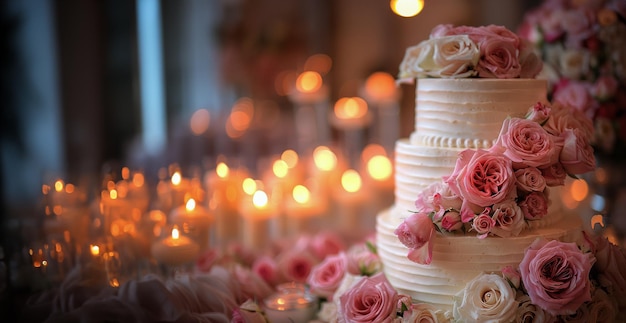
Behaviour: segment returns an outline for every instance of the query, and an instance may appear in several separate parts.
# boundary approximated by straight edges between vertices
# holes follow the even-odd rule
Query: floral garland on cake
[[[449,24],[443,24],[437,26],[432,30],[428,39],[421,42],[417,45],[408,48],[401,63],[398,77],[400,83],[412,83],[415,78],[468,78],[472,77],[485,78],[534,78],[541,70],[543,61],[535,54],[533,45],[506,28],[502,26],[493,25],[477,27],[467,26],[459,26],[455,27]]]
[[[572,105],[592,119],[596,130],[593,144],[597,147],[599,153],[611,156],[626,157],[626,37],[626,2],[622,0],[546,0],[538,7],[526,13],[518,32],[520,36],[531,41],[544,62],[540,77],[549,80],[549,94],[554,101]]]
[[[394,232],[405,246],[409,248],[408,259],[421,264],[429,264],[432,259],[432,241],[436,231],[443,234],[475,232],[478,238],[482,239],[488,236],[496,236],[505,238],[519,235],[531,222],[543,219],[548,213],[549,200],[548,188],[563,185],[568,174],[573,176],[591,171],[595,168],[595,159],[590,142],[593,131],[592,123],[577,110],[560,104],[551,105],[538,102],[531,108],[525,118],[509,118],[504,121],[497,142],[489,149],[466,149],[459,154],[453,173],[432,184],[420,193],[415,202],[416,210],[399,225]]]

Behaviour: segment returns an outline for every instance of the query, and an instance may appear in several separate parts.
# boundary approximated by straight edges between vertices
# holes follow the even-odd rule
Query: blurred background
[[[62,176],[71,182],[86,174],[98,177],[104,164],[113,161],[151,169],[175,162],[201,164],[201,157],[214,153],[227,153],[235,148],[226,143],[219,145],[216,138],[224,135],[224,117],[238,98],[246,97],[267,102],[271,107],[290,113],[291,105],[285,93],[275,86],[289,72],[301,72],[308,57],[319,53],[329,58],[331,66],[323,80],[330,88],[330,100],[352,95],[372,72],[383,71],[395,76],[406,47],[423,40],[434,26],[441,23],[476,25],[499,24],[515,29],[522,19],[522,14],[534,1],[464,0],[426,0],[422,13],[407,19],[394,13],[387,0],[305,0],[291,1],[269,0],[106,0],[70,0],[58,1],[36,0],[2,0],[2,7],[2,182],[3,217],[9,209],[27,206],[41,195],[41,183],[49,177]],[[400,133],[404,137],[412,130],[413,107],[410,89],[403,88]],[[268,150],[280,151],[292,145],[285,136],[273,134],[266,128],[262,135],[276,139],[269,145],[248,145],[249,156]],[[189,125],[190,116],[199,109],[210,111],[210,124],[206,132],[193,136]],[[290,125],[285,123],[270,129],[288,132]],[[182,146],[197,144],[192,148]]]

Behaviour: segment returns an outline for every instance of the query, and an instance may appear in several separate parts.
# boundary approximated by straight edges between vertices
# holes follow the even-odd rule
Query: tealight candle
[[[352,169],[348,169],[341,175],[341,185],[334,192],[333,197],[335,202],[338,222],[337,224],[338,230],[349,238],[357,238],[362,234],[363,226],[362,219],[363,221],[362,212],[365,208],[363,204],[367,203],[368,199],[367,191],[363,190],[361,177],[357,171]]]
[[[277,211],[269,201],[267,194],[263,190],[258,190],[253,194],[251,202],[243,203],[241,210],[243,219],[243,234],[242,236],[244,245],[253,249],[261,249],[269,245],[270,240],[274,231],[275,220],[277,216]]]
[[[310,153],[308,150],[319,144],[327,144],[330,140],[330,129],[327,115],[329,106],[328,99],[328,87],[324,85],[321,75],[314,71],[305,71],[298,76],[294,89],[290,93],[289,97],[294,104],[294,117],[298,134],[298,146],[300,154],[306,154]]]
[[[243,171],[231,170],[225,162],[221,162],[216,165],[215,170],[207,173],[206,178],[209,206],[210,210],[214,212],[215,216],[215,225],[216,241],[218,245],[224,246],[234,241],[238,240],[241,228],[240,219],[238,208],[243,194],[242,184],[244,176]]]
[[[326,209],[326,205],[325,201],[318,199],[314,199],[311,193],[307,187],[302,185],[296,185],[292,191],[292,198],[288,199],[285,206],[287,217],[289,232],[292,235],[296,235],[304,232],[313,233],[319,223],[314,223],[320,219]]]
[[[158,261],[166,265],[177,266],[192,262],[195,260],[199,252],[199,246],[193,241],[187,237],[181,236],[178,228],[174,227],[171,232],[171,236],[168,237],[153,244],[151,249],[153,257]]]
[[[277,286],[277,293],[272,295],[264,300],[263,307],[268,320],[274,323],[309,322],[315,318],[317,310],[317,298],[308,291],[304,285],[293,283],[288,283]]]
[[[188,229],[189,233],[199,245],[201,250],[207,250],[209,243],[209,233],[211,225],[213,221],[213,217],[206,208],[196,204],[195,200],[191,197],[184,206],[180,206],[176,208],[171,212],[170,217],[171,222],[180,226]]]

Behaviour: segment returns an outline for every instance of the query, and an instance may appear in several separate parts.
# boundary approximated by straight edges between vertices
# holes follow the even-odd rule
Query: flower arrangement
[[[519,35],[533,44],[544,62],[540,77],[548,79],[551,98],[554,102],[568,103],[592,118],[595,128],[595,137],[593,143],[599,153],[611,156],[626,157],[626,40],[623,36],[626,32],[626,3],[621,0],[590,0],[586,1],[568,0],[547,0],[538,7],[526,13],[518,31]]]
[[[471,77],[486,78],[533,78],[540,72],[542,64],[540,59],[535,53],[531,44],[503,26],[492,25],[479,27],[463,26],[454,26],[447,24],[437,26],[432,30],[428,39],[407,49],[403,60],[400,65],[399,82],[411,82],[416,78],[467,78]]]
[[[527,227],[529,222],[543,219],[547,215],[549,203],[549,187],[563,185],[567,175],[583,174],[595,169],[595,159],[590,142],[593,131],[591,121],[574,108],[560,104],[551,105],[539,102],[530,108],[526,118],[509,118],[504,121],[498,139],[490,149],[468,149],[461,152],[451,175],[442,177],[442,181],[433,183],[418,196],[415,203],[416,211],[405,219],[394,232],[402,243],[409,249],[408,259],[421,264],[429,264],[432,260],[432,240],[436,231],[442,234],[475,232],[478,238],[483,239],[489,236],[507,237],[516,236]]]

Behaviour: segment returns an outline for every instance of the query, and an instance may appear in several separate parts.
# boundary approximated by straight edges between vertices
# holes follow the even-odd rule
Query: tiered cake
[[[558,204],[559,187],[565,180],[566,174],[580,174],[593,169],[593,154],[588,144],[590,123],[562,107],[551,107],[546,97],[546,81],[533,79],[541,68],[541,62],[516,35],[502,27],[456,27],[441,25],[434,29],[429,39],[408,50],[400,68],[400,80],[413,82],[416,78],[416,128],[410,137],[397,141],[395,160],[395,204],[377,216],[377,251],[383,262],[386,277],[400,293],[411,296],[413,302],[433,305],[446,319],[481,321],[489,310],[473,308],[466,303],[475,302],[503,313],[500,297],[504,297],[505,291],[495,291],[490,287],[474,296],[466,296],[467,284],[474,284],[478,276],[492,274],[507,278],[515,288],[520,288],[518,269],[529,247],[539,241],[584,242],[580,217],[569,213]],[[583,301],[577,300],[559,308],[548,308],[547,315],[573,314]],[[567,152],[573,139],[578,150],[573,159]],[[500,318],[514,320],[515,310],[508,310]],[[509,304],[522,304],[517,299]]]

